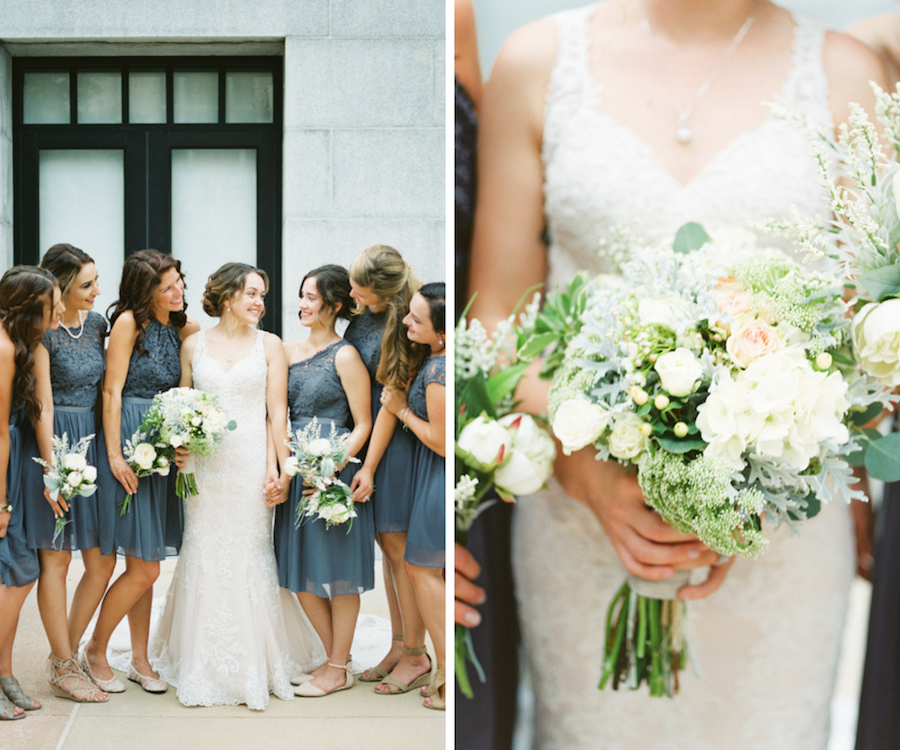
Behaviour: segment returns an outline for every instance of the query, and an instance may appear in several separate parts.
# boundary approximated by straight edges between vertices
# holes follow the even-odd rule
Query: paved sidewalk
[[[178,702],[172,689],[162,696],[149,695],[129,681],[126,693],[112,696],[106,704],[78,704],[52,696],[43,672],[48,650],[33,591],[23,607],[14,652],[14,670],[25,690],[44,704],[41,710],[29,713],[25,720],[0,723],[0,750],[159,750],[163,748],[201,750],[308,748],[319,750],[440,750],[445,744],[445,713],[423,708],[418,691],[396,696],[375,695],[372,684],[357,683],[353,689],[320,699],[297,699],[285,702],[273,697],[264,713],[243,707],[185,708]],[[388,618],[379,562],[376,566],[376,589],[362,596],[361,613]],[[154,594],[159,597],[166,591],[175,563],[167,560]],[[69,577],[70,596],[81,575],[80,561],[72,561]]]

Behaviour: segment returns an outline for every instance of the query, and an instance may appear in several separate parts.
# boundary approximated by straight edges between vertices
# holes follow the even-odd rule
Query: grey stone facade
[[[14,56],[179,54],[282,54],[284,58],[283,251],[284,336],[301,335],[296,316],[296,288],[304,272],[325,260],[346,264],[365,246],[379,242],[396,246],[425,280],[445,279],[446,136],[445,131],[445,2],[439,0],[111,0],[0,0],[0,245],[0,264],[5,268],[12,264],[12,141],[11,60]]]

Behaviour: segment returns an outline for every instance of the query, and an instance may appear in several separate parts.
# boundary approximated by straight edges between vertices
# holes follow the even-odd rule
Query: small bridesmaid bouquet
[[[140,427],[134,434],[131,439],[127,440],[123,449],[123,456],[139,479],[155,474],[165,477],[169,475],[174,454],[174,449],[168,448],[163,444],[155,444],[149,441],[146,433]],[[129,492],[120,506],[120,516],[124,516],[129,510],[132,496]]]
[[[323,437],[317,420],[314,416],[312,421],[299,430],[286,443],[293,454],[286,460],[285,473],[292,477],[300,475],[307,487],[314,489],[312,493],[303,495],[295,516],[295,528],[299,528],[308,518],[318,518],[326,522],[326,528],[347,523],[347,533],[352,526],[352,520],[357,517],[349,487],[335,476],[346,463],[359,463],[359,459],[349,455],[349,433],[338,435],[333,423],[328,437]]]
[[[77,496],[86,497],[93,495],[97,489],[96,481],[97,469],[87,463],[86,453],[94,434],[81,438],[70,450],[67,434],[63,433],[62,437],[53,436],[52,464],[36,456],[32,459],[45,468],[44,482],[55,502],[61,498],[71,505],[72,499]],[[51,544],[59,551],[62,547],[61,537],[64,528],[70,522],[66,514],[56,517],[54,534]],[[61,541],[60,546],[56,547],[57,540]]]
[[[176,494],[182,498],[196,496],[199,491],[193,469],[193,455],[211,456],[217,451],[226,430],[235,430],[237,425],[234,420],[228,421],[215,396],[193,388],[177,387],[155,396],[141,423],[141,429],[156,436],[156,442],[172,449],[183,447],[190,452],[185,467],[179,470],[176,480]]]

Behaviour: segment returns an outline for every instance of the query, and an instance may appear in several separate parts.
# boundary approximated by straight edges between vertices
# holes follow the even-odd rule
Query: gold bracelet
[[[408,413],[410,410],[408,406],[401,410],[399,417],[404,430],[409,431],[409,427],[408,424],[404,418],[404,413]]]
[[[13,509],[11,504],[7,502],[6,504],[0,505],[0,513],[9,512],[11,515]]]

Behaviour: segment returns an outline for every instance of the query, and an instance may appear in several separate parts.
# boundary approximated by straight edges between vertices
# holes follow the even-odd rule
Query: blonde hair
[[[408,312],[410,300],[422,284],[396,249],[385,245],[373,245],[362,252],[349,266],[350,278],[358,285],[370,289],[386,306],[385,326],[383,335],[381,352],[376,379],[385,386],[405,389],[416,368],[417,353],[413,343],[409,341],[402,320]],[[359,306],[356,313],[363,312]]]

